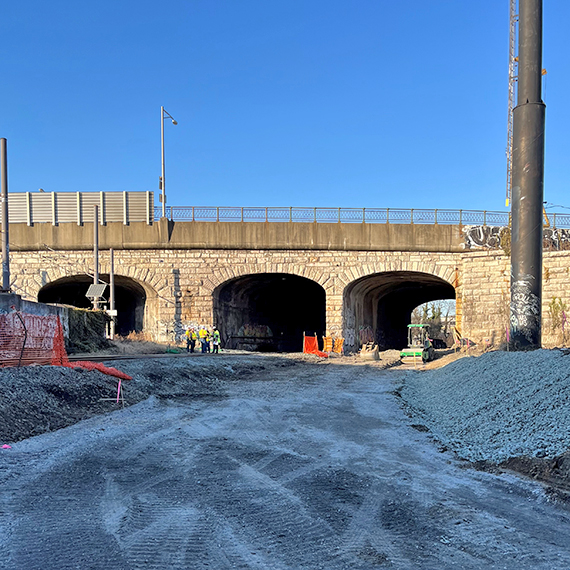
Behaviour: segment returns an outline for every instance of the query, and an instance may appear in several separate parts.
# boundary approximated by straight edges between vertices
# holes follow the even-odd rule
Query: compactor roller
[[[400,357],[402,364],[410,364],[415,365],[424,363],[433,360],[435,356],[435,351],[431,341],[428,336],[428,325],[416,324],[410,324],[408,327],[408,346],[400,351]]]

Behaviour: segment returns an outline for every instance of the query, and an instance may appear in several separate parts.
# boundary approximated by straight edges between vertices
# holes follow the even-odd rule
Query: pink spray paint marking
[[[121,379],[119,379],[117,395],[117,398],[116,403],[119,403],[121,388]]]
[[[11,449],[11,446],[6,444],[5,444],[1,446],[3,447],[1,448],[6,449]]]

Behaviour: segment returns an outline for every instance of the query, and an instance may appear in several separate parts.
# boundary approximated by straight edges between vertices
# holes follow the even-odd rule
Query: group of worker
[[[204,326],[201,326],[197,329],[193,327],[188,327],[185,333],[186,341],[186,350],[191,353],[195,352],[197,342],[200,342],[201,353],[219,353],[219,350],[221,342],[220,332],[215,326],[210,329]]]

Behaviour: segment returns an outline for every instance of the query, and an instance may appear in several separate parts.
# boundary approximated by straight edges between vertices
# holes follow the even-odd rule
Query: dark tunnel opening
[[[303,333],[323,336],[326,326],[325,303],[325,291],[321,286],[309,279],[289,274],[257,274],[234,279],[219,286],[214,293],[214,318],[222,336],[225,347],[259,351],[297,352],[303,350]]]
[[[352,283],[346,288],[344,298],[345,337],[353,339],[352,348],[357,349],[366,342],[376,342],[380,350],[401,349],[407,345],[407,325],[411,323],[412,311],[421,304],[431,301],[455,298],[455,289],[451,284],[434,275],[424,273],[404,271],[400,272],[389,272],[367,276]]]
[[[117,311],[116,326],[116,335],[125,336],[132,332],[142,332],[143,324],[146,296],[144,289],[132,279],[115,274],[115,306]],[[92,282],[92,278],[86,275],[75,276],[62,278],[45,285],[38,293],[38,301],[44,303],[51,303],[75,306],[81,308],[92,308],[92,302],[85,295]],[[109,288],[107,288],[104,295],[104,309],[109,308]],[[100,280],[109,283],[109,276],[102,274]]]

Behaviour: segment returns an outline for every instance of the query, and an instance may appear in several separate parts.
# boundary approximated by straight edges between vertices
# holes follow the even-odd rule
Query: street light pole
[[[161,106],[161,167],[162,165],[161,174],[161,182],[160,186],[161,192],[162,216],[163,218],[166,217],[166,206],[165,183],[165,162],[164,139],[164,108],[165,107]]]
[[[164,133],[164,123],[165,115],[169,117],[174,125],[177,125],[177,121],[166,111],[165,111],[163,106],[161,106],[161,172],[161,182],[160,186],[161,190],[162,216],[163,218],[166,217],[166,204],[165,181],[165,156]]]
[[[0,142],[0,167],[1,189],[0,203],[1,209],[2,241],[2,285],[1,292],[10,292],[9,248],[9,228],[8,205],[8,188],[7,165],[7,139],[1,137]]]

